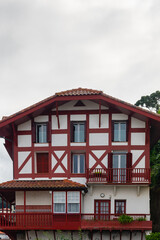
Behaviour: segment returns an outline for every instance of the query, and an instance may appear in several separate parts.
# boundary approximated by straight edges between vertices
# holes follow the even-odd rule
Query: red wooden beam
[[[59,118],[58,107],[58,103],[56,101],[56,114],[58,125],[58,129],[60,129],[60,123]]]
[[[101,100],[99,100],[99,129],[101,126]]]

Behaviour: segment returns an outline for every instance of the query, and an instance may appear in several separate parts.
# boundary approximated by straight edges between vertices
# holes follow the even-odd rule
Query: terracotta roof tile
[[[57,96],[75,96],[79,95],[77,96],[82,95],[98,95],[102,93],[102,91],[95,90],[91,89],[83,88],[79,88],[77,89],[73,89],[69,90],[56,93],[54,94]]]
[[[119,99],[116,98],[106,94],[102,91],[90,89],[84,88],[78,88],[76,89],[75,89],[59,92],[54,95],[47,98],[26,108],[12,115],[8,116],[6,116],[0,120],[0,124],[7,121],[7,120],[14,121],[14,119],[17,115],[20,119],[21,118],[21,114],[23,114],[23,113],[27,115],[29,110],[34,112],[36,107],[42,108],[43,104],[47,105],[49,101],[56,101],[56,98],[60,96],[62,97],[73,96],[92,95],[101,95],[105,97],[107,102],[107,98],[116,102],[114,104],[117,102],[125,105],[124,107],[125,109],[125,106],[132,107],[134,112],[134,109],[140,110],[142,115],[144,113],[145,113],[149,114],[151,118],[155,116],[157,118],[158,116],[158,122],[160,118],[159,114],[152,112],[141,107],[136,106]],[[65,99],[64,100],[65,102]]]
[[[49,189],[47,190],[55,189],[53,190],[60,189],[70,189],[74,190],[77,189],[84,190],[86,191],[87,189],[85,185],[65,179],[66,180],[15,180],[4,182],[0,184],[0,190],[4,189],[8,190],[7,189],[23,190],[21,189],[38,190],[42,189],[44,190]]]

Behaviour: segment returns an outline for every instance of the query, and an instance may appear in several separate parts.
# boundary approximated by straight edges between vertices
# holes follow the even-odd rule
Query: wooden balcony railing
[[[126,214],[128,215],[132,217],[133,217],[133,222],[124,224],[121,224],[118,220],[118,216],[114,214],[82,214],[81,223],[81,229],[85,230],[89,230],[100,229],[112,231],[115,230],[121,230],[119,231],[126,230],[132,231],[134,230],[138,230],[143,231],[148,230],[152,230],[152,221],[150,221],[150,215],[148,214]],[[141,219],[142,220],[142,217],[144,220],[142,221],[139,220],[141,217]]]
[[[75,230],[79,229],[81,220],[81,215],[79,214],[62,214],[42,213],[30,213],[26,212],[28,213],[0,213],[0,228],[1,230],[6,229],[10,229],[14,230],[19,229],[38,229],[45,230],[54,229],[71,230]]]
[[[126,225],[118,223],[118,216],[114,214],[63,214],[41,213],[0,213],[0,230],[55,230],[59,229],[60,230],[67,230],[90,229],[95,229],[99,228],[108,229],[115,229],[119,230],[124,227],[127,229]],[[152,226],[152,222],[150,220],[150,215],[142,214],[127,214],[134,218],[133,224],[128,224],[131,229],[136,229],[151,230]],[[145,221],[137,221],[140,216],[146,219]]]
[[[150,169],[148,168],[133,168],[135,169],[129,168],[117,168],[107,169],[97,168],[95,169],[87,169],[87,182],[99,183],[120,184],[130,184],[145,183],[150,184],[151,180],[150,175]]]

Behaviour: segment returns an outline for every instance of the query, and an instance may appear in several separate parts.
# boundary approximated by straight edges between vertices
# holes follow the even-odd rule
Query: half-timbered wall
[[[40,178],[69,178],[74,179],[77,181],[85,182],[86,174],[71,174],[71,156],[75,153],[85,153],[85,173],[88,168],[108,168],[108,154],[114,151],[124,151],[132,153],[132,168],[149,168],[149,124],[132,117],[112,110],[104,106],[100,109],[98,104],[90,101],[83,101],[84,106],[74,106],[77,101],[71,101],[51,111],[44,115],[39,116],[24,123],[17,126],[17,130],[15,135],[14,154],[14,179],[25,178],[29,178],[33,179]],[[33,122],[41,123],[45,122],[50,123],[51,128],[50,131],[50,141],[46,143],[37,143],[33,142]],[[112,142],[112,131],[111,126],[113,121],[120,121],[124,120],[128,122],[128,142]],[[70,125],[71,121],[82,121],[86,122],[86,142],[79,143],[71,142],[70,139]],[[37,173],[36,164],[36,153],[42,153],[40,152],[48,153],[49,168],[49,172],[44,174],[40,173]]]

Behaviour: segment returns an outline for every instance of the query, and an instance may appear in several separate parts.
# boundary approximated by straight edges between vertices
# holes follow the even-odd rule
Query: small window
[[[39,143],[47,143],[47,123],[37,123],[36,126],[36,142]]]
[[[80,211],[80,196],[79,192],[68,192],[67,195],[67,209],[68,213],[79,213]]]
[[[65,213],[66,211],[66,192],[54,192],[53,197],[54,195],[54,213]]]
[[[85,172],[85,154],[72,154],[72,173],[79,174],[84,174]]]
[[[84,142],[86,141],[85,136],[85,122],[71,122],[71,142]]]
[[[125,214],[126,212],[126,200],[115,200],[115,214],[118,215]]]
[[[49,171],[49,162],[48,153],[38,153],[36,154],[37,168],[37,173],[48,173]]]
[[[112,140],[112,141],[117,142],[123,142],[127,141],[127,122],[125,121],[119,122],[121,121],[113,121],[113,130],[112,135],[113,133]]]

